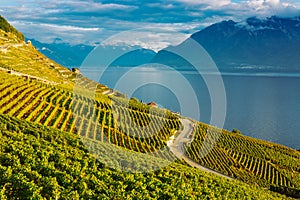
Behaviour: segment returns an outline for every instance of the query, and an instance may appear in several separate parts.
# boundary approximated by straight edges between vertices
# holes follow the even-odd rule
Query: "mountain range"
[[[233,21],[225,21],[211,26],[203,30],[192,35],[192,38],[200,43],[209,52],[219,67],[224,68],[246,67],[257,66],[267,69],[280,70],[300,70],[300,58],[299,54],[300,46],[300,18],[286,18],[273,17],[262,20],[254,17],[246,20],[245,22],[237,23]]]
[[[236,22],[231,20],[214,24],[204,29],[193,34],[188,40],[193,40],[199,43],[208,53],[221,71],[242,72],[300,72],[300,58],[299,54],[300,46],[300,17],[288,18],[282,18],[274,16],[269,18],[261,19],[253,17],[240,22]],[[84,45],[77,45],[73,46],[69,44],[60,42],[54,42],[51,44],[44,44],[37,41],[33,40],[33,44],[44,54],[61,64],[67,67],[79,66],[87,55],[91,52],[94,46]],[[172,66],[178,69],[190,69],[191,65],[184,59],[177,55],[170,53],[167,48],[156,53],[150,50],[145,50],[135,51],[123,56],[114,63],[114,65],[121,66],[135,66],[147,63],[159,63]],[[181,44],[171,48],[174,50],[180,50],[186,41]]]
[[[300,18],[286,18],[272,17],[265,19],[259,19],[254,17],[242,22],[235,22],[231,20],[218,23],[213,25],[193,34],[189,40],[192,39],[200,43],[213,59],[221,71],[266,71],[287,72],[300,71],[300,58],[299,54],[300,46]],[[166,64],[181,68],[188,65],[181,58],[173,59],[177,56],[171,54],[166,49],[159,52],[154,60],[157,62],[163,62]],[[181,45],[174,48],[176,49],[180,49]]]

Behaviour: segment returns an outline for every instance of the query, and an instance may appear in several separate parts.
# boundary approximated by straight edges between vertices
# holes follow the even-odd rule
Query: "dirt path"
[[[45,83],[51,85],[57,85],[57,83],[52,81],[49,81],[45,79],[35,76],[34,76],[27,74],[19,72],[12,70],[11,70],[4,68],[0,67],[0,71],[3,71],[9,73],[9,74],[23,77],[34,80]]]
[[[171,151],[177,158],[185,160],[190,166],[195,167],[203,171],[212,173],[222,177],[224,177],[228,179],[234,180],[234,178],[205,167],[194,161],[185,155],[185,152],[184,145],[193,141],[194,135],[194,129],[195,123],[188,119],[184,118],[183,117],[182,122],[184,129],[178,133],[180,134],[175,138],[173,135],[168,142],[167,140],[167,145],[170,149]]]
[[[0,46],[0,51],[4,52],[5,54],[7,52],[8,48],[13,47],[20,47],[26,45],[22,43],[18,43],[20,44],[9,44],[2,46]]]

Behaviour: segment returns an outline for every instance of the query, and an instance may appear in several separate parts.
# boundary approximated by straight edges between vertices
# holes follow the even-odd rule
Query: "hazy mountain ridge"
[[[81,66],[87,56],[95,49],[103,48],[104,49],[109,49],[112,53],[117,48],[121,49],[125,47],[114,47],[110,48],[106,47],[98,46],[85,45],[85,44],[72,45],[68,43],[65,43],[60,40],[55,40],[51,43],[42,43],[34,39],[29,39],[36,48],[42,53],[51,59],[55,61],[68,68],[79,67]],[[154,51],[148,49],[140,48],[126,53],[114,61],[111,65],[112,66],[125,67],[129,66],[130,67],[142,65],[150,62],[156,54]],[[99,59],[102,57],[99,55]]]
[[[65,43],[59,40],[55,40],[51,43],[42,43],[34,39],[29,39],[36,48],[42,53],[51,59],[57,62],[66,67],[71,68],[80,66],[83,61],[88,54],[94,49],[94,46],[87,45],[81,44],[76,45],[72,45],[68,43]]]
[[[300,46],[300,17],[288,18],[282,18],[274,16],[269,18],[263,19],[252,17],[240,22],[235,22],[231,20],[214,24],[200,31],[193,34],[188,40],[192,39],[200,43],[213,59],[221,71],[244,72],[300,72],[300,58],[299,54]],[[32,39],[33,44],[44,54],[59,63],[67,67],[79,67],[86,57],[94,48],[94,46],[84,45],[71,45],[58,40],[50,44],[41,43]],[[136,66],[148,63],[159,63],[171,66],[178,69],[190,70],[194,68],[185,60],[181,57],[168,52],[168,48],[162,50],[155,54],[155,52],[141,48],[140,51],[135,51],[122,56],[111,65],[116,66]],[[173,48],[181,48],[181,44]]]
[[[142,49],[137,49],[133,51],[126,53],[114,61],[111,65],[112,66],[124,66],[122,67],[131,66],[131,67],[135,66],[144,65],[142,64],[150,63],[155,56],[157,54],[153,51],[148,49],[140,48]]]

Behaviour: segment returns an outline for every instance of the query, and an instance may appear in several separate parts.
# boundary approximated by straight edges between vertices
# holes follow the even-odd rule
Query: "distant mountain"
[[[152,59],[156,56],[156,53],[152,50],[145,49],[141,48],[143,49],[138,49],[125,54],[120,57],[111,64],[111,66],[129,66],[134,67],[132,66],[137,66],[145,64],[150,63]]]
[[[62,41],[58,38],[53,41],[54,42],[49,44],[45,43],[42,43],[38,41],[33,39],[29,39],[32,43],[42,53],[53,60],[62,65],[69,68],[80,67],[85,58],[88,56],[95,47],[96,46],[82,45],[84,44],[76,45],[71,45]],[[142,65],[148,63],[153,59],[156,54],[154,51],[146,49],[141,48],[130,52],[123,55],[114,61],[110,66],[118,66],[120,67],[125,66],[129,66],[129,67]],[[106,52],[110,50],[112,55],[118,48],[122,49],[125,47],[121,47],[109,46],[107,47],[97,46],[98,52],[100,53],[99,49],[103,48]],[[99,60],[101,57],[99,54],[98,56]]]
[[[202,45],[216,63],[220,70],[225,71],[262,71],[291,72],[295,71],[300,72],[300,17],[290,18],[280,18],[274,16],[266,19],[250,18],[242,22],[224,21],[210,26],[192,35],[190,39],[193,39]],[[166,49],[159,52],[152,62],[158,62],[174,66],[181,69],[184,68],[189,68],[189,64],[183,59],[169,52]],[[173,48],[180,49],[183,44]]]
[[[300,17],[288,18],[282,18],[274,16],[266,19],[261,19],[253,17],[241,22],[235,22],[231,20],[214,24],[200,31],[195,33],[186,41],[175,47],[169,47],[156,53],[154,51],[143,49],[139,49],[122,56],[112,63],[112,66],[136,66],[148,63],[160,63],[180,69],[192,69],[192,65],[183,58],[169,52],[170,49],[177,50],[183,49],[184,45],[190,40],[194,40],[201,44],[213,59],[221,71],[248,72],[300,72]],[[58,39],[49,44],[41,43],[35,40],[32,40],[33,45],[37,47],[39,51],[59,63],[70,68],[80,66],[86,57],[94,48],[94,46],[84,45],[77,45],[73,46]],[[112,51],[120,47],[112,47]],[[110,49],[106,47],[106,51]]]
[[[72,44],[62,42],[60,39],[55,39],[52,43],[48,44],[46,43],[42,43],[38,41],[33,39],[29,39],[36,48],[42,53],[51,59],[64,66],[69,68],[78,67],[79,67],[88,54],[94,49],[94,46],[85,45],[81,44],[77,45],[70,45]]]

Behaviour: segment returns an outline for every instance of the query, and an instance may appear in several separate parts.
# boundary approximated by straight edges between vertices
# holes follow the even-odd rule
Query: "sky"
[[[4,17],[19,30],[24,33],[27,38],[33,38],[42,42],[49,43],[53,42],[56,38],[60,38],[64,42],[75,44],[94,44],[105,41],[112,36],[118,35],[129,43],[158,50],[170,45],[175,45],[181,42],[192,34],[214,23],[229,19],[237,21],[245,20],[246,18],[255,16],[263,18],[273,16],[290,17],[300,15],[300,0],[155,0],[58,0],[0,0],[0,14]]]

